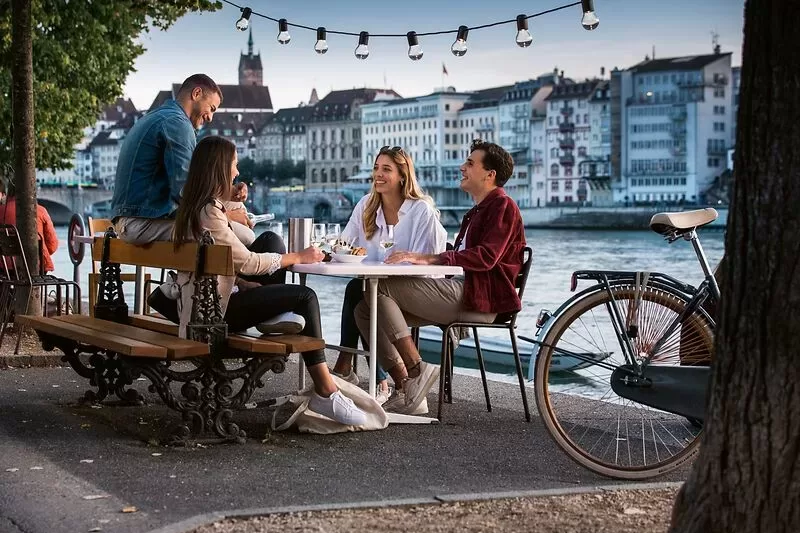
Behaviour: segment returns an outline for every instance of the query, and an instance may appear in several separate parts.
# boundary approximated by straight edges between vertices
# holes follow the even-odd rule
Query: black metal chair
[[[55,314],[69,313],[70,288],[76,292],[72,293],[77,296],[78,308],[77,312],[80,313],[80,289],[77,283],[53,276],[40,274],[32,277],[27,264],[19,235],[15,226],[11,225],[0,225],[0,284],[0,346],[2,346],[7,324],[13,314],[17,297],[28,297],[23,315],[28,313],[30,302],[30,291],[38,289],[43,315],[47,316],[48,298],[48,289],[52,287],[55,291]],[[23,330],[23,326],[19,325],[14,354],[18,353]]]
[[[443,330],[440,375],[440,381],[437,418],[441,421],[443,402],[452,403],[453,352],[455,348],[451,336],[451,331],[455,328],[472,328],[475,344],[484,390],[487,407],[487,411],[491,412],[491,406],[484,362],[481,350],[478,332],[478,328],[507,329],[509,333],[518,377],[526,421],[531,421],[524,379],[515,330],[516,324],[517,312],[498,315],[493,323],[455,322],[441,326]],[[521,259],[522,267],[515,281],[515,286],[521,299],[522,299],[532,263],[533,255],[532,249],[526,246],[523,250]]]

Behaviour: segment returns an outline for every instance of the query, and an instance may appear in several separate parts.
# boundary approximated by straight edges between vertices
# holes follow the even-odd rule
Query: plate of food
[[[367,255],[366,249],[362,247],[336,246],[331,255],[333,261],[344,263],[359,263],[365,259]]]

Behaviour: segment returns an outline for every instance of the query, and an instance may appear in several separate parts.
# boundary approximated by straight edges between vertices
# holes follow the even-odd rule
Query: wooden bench
[[[159,242],[144,246],[132,245],[118,240],[110,229],[104,237],[97,237],[92,248],[93,260],[100,261],[100,285],[93,316],[67,315],[56,317],[20,316],[15,320],[36,330],[46,350],[59,349],[65,354],[62,358],[95,388],[84,395],[91,402],[101,402],[113,393],[125,402],[141,404],[145,399],[130,385],[142,375],[151,382],[150,391],[157,392],[166,405],[182,414],[182,421],[172,436],[172,443],[182,443],[212,431],[222,439],[243,441],[246,435],[233,421],[233,413],[243,407],[257,387],[263,387],[262,375],[268,371],[283,372],[289,355],[324,348],[325,340],[301,335],[266,336],[228,333],[220,311],[216,275],[234,276],[231,248],[211,244],[207,235],[201,243],[184,244],[176,250],[171,243]],[[121,287],[120,264],[195,272],[194,301],[189,339],[178,338],[178,325],[162,318],[146,315],[129,315]]]

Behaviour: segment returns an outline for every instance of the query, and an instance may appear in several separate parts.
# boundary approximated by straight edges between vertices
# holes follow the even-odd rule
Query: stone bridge
[[[37,192],[37,201],[47,209],[54,223],[58,225],[67,224],[73,213],[87,214],[91,212],[92,205],[101,202],[107,201],[111,199],[113,191],[109,189],[68,187],[38,187]]]

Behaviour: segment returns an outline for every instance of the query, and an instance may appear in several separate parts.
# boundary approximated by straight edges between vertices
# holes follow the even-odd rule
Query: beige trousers
[[[411,278],[395,277],[380,280],[378,286],[378,304],[377,351],[380,363],[387,370],[403,363],[402,358],[392,343],[410,335],[409,327],[428,325],[444,325],[457,321],[492,323],[497,314],[475,312],[464,309],[462,304],[464,288],[463,279]],[[369,328],[370,310],[368,304],[369,297],[366,293],[364,301],[360,302],[355,310],[355,316],[358,327],[364,338],[369,339]]]
[[[119,217],[114,224],[115,230],[121,239],[128,243],[138,245],[150,243],[156,241],[171,241],[174,224],[174,220],[166,219],[153,219],[137,217]]]

